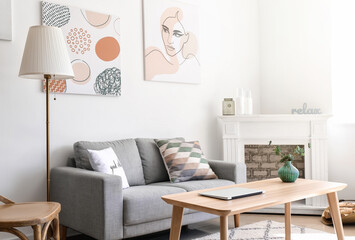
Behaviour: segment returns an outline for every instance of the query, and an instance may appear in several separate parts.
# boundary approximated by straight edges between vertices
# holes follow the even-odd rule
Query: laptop
[[[265,191],[264,190],[254,189],[245,188],[237,187],[232,187],[234,188],[229,188],[216,190],[208,191],[199,193],[200,195],[208,197],[216,198],[224,200],[229,200],[246,197],[256,195],[265,193]]]

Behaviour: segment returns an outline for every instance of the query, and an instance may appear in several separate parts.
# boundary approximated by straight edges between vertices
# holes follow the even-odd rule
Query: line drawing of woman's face
[[[186,33],[184,28],[178,18],[178,13],[180,12],[177,12],[175,16],[176,17],[169,17],[165,19],[161,26],[161,33],[166,52],[169,56],[174,56],[182,50],[184,45],[188,40],[189,36],[188,33]]]

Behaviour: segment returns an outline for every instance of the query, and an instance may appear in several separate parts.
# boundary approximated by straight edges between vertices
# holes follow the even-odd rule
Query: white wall
[[[305,101],[311,107],[320,107],[324,113],[333,113],[333,118],[329,123],[328,132],[329,142],[328,146],[329,174],[329,180],[348,183],[348,188],[339,193],[339,197],[345,199],[354,199],[355,186],[354,182],[353,161],[355,154],[354,146],[355,138],[355,112],[351,105],[355,100],[354,90],[355,84],[354,77],[355,34],[353,30],[355,3],[351,0],[266,0],[259,0],[260,36],[261,113],[291,113],[291,108],[300,107]]]
[[[121,20],[122,52],[122,97],[108,97],[73,95],[57,95],[57,101],[50,100],[51,114],[51,158],[52,167],[65,165],[67,157],[72,154],[72,144],[79,140],[90,140],[95,141],[142,137],[165,137],[182,136],[190,140],[199,139],[208,158],[217,158],[222,154],[218,151],[217,126],[217,116],[221,114],[221,103],[224,97],[233,96],[237,87],[251,88],[254,94],[256,113],[259,108],[259,78],[257,0],[224,0],[223,2],[216,0],[201,1],[200,8],[202,84],[197,85],[151,82],[143,81],[142,0],[105,0],[101,1],[89,0],[60,0],[56,2],[120,16]],[[0,144],[1,148],[0,169],[0,194],[17,202],[45,200],[45,94],[40,90],[41,86],[40,81],[17,78],[27,33],[29,26],[40,24],[40,0],[15,0],[13,4],[13,41],[0,41]],[[4,235],[0,235],[0,239],[5,239]]]
[[[332,0],[332,59],[333,103],[334,107],[333,112],[335,115],[335,121],[339,123],[346,123],[355,124],[355,111],[352,111],[348,103],[351,103],[355,101],[355,95],[354,93],[355,83],[354,79],[355,75],[354,71],[355,59],[354,57],[355,53],[355,48],[354,44],[355,40],[355,31],[352,30],[352,25],[355,21],[355,17],[353,13],[355,9],[355,2],[351,0]]]
[[[300,108],[306,102],[310,108],[321,108],[323,113],[331,113],[331,86],[330,61],[331,48],[330,44],[331,36],[330,0],[259,0],[259,7],[260,35],[260,60],[261,92],[261,109],[262,113],[291,113],[291,108]]]
[[[221,104],[223,97],[232,96],[238,86],[251,88],[254,94],[256,113],[259,108],[259,78],[257,0],[224,0],[223,2],[216,0],[201,1],[201,47],[202,83],[197,85],[151,82],[143,81],[142,0],[105,0],[100,2],[93,0],[65,0],[56,2],[117,15],[121,17],[122,55],[122,96],[117,98],[79,95],[57,95],[57,101],[51,100],[51,146],[52,166],[65,165],[67,157],[72,154],[72,144],[79,140],[90,140],[94,141],[141,137],[164,137],[183,136],[190,140],[199,139],[207,156],[214,159],[220,156],[217,145],[217,115],[221,115]],[[2,155],[0,159],[0,193],[18,202],[40,200],[45,200],[45,94],[40,91],[40,81],[22,79],[17,77],[29,25],[40,25],[40,0],[15,0],[13,4],[13,41],[0,41],[0,143]]]
[[[355,86],[355,74],[354,70],[355,62],[355,32],[352,27],[355,21],[355,2],[352,0],[332,0],[332,72],[333,110],[334,116],[329,126],[329,157],[330,159],[329,166],[332,170],[330,173],[330,179],[348,183],[347,189],[340,193],[340,197],[346,199],[355,199],[355,193],[354,162],[355,154],[355,111],[352,105],[355,101],[355,96],[354,92]]]

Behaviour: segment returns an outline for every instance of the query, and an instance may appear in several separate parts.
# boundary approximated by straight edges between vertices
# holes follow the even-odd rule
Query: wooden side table
[[[39,202],[19,203],[15,203],[1,196],[0,197],[0,201],[6,204],[0,206],[0,231],[10,233],[15,235],[22,240],[28,240],[28,238],[20,231],[15,227],[20,227],[31,226],[34,232],[34,240],[44,240],[46,239],[49,227],[52,225],[53,231],[53,236],[55,240],[60,240],[59,227],[59,213],[61,209],[61,204],[54,202]]]

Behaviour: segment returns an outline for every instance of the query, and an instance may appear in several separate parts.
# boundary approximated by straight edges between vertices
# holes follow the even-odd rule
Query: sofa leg
[[[67,227],[61,224],[60,225],[60,239],[62,240],[66,240],[67,232]]]
[[[189,230],[188,225],[184,225],[183,227],[182,225],[182,231],[187,232]]]

